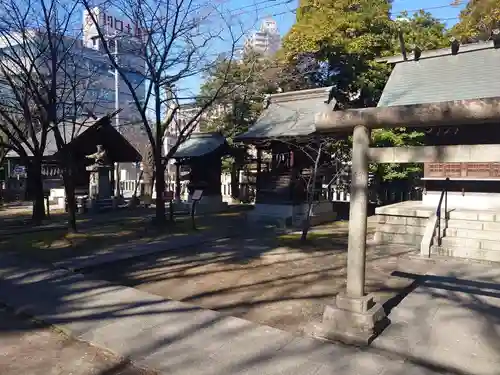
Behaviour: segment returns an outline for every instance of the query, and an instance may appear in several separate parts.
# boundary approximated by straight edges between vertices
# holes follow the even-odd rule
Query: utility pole
[[[115,106],[115,126],[118,132],[121,134],[120,120],[119,109],[119,72],[117,67],[119,62],[118,53],[118,38],[115,32],[114,41],[114,55],[116,66],[115,64],[114,74]],[[121,193],[120,184],[120,165],[118,161],[115,164],[116,167],[115,192],[116,197],[120,197]]]

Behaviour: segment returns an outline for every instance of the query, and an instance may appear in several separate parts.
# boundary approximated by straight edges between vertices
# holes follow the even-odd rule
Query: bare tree
[[[349,171],[350,151],[349,143],[344,139],[314,134],[307,137],[288,138],[281,137],[268,140],[284,144],[290,152],[284,162],[284,168],[294,172],[292,188],[295,196],[305,204],[301,225],[302,230],[301,241],[306,241],[310,229],[312,225],[312,217],[315,209],[321,202],[330,198],[328,193],[333,185],[337,188],[347,188],[348,180],[345,178]]]
[[[101,43],[112,65],[128,88],[149,141],[156,193],[156,222],[165,223],[165,206],[163,196],[165,188],[165,173],[166,165],[178,148],[193,132],[201,116],[221,94],[225,84],[224,80],[210,98],[205,98],[201,104],[197,113],[184,125],[178,129],[178,139],[165,156],[163,149],[163,143],[166,130],[173,126],[179,103],[186,97],[180,97],[179,91],[188,78],[195,79],[208,70],[215,62],[214,52],[223,45],[228,52],[223,56],[217,56],[228,61],[228,73],[234,61],[234,54],[238,43],[243,34],[240,25],[234,23],[234,18],[229,22],[217,6],[208,2],[198,2],[191,0],[159,0],[154,2],[138,0],[111,0],[99,5],[89,0],[82,0]],[[133,67],[120,60],[120,55],[125,49],[136,54],[140,62]],[[119,12],[126,21],[134,26],[125,30],[123,21],[110,25],[108,18],[113,10]],[[143,77],[138,83],[127,74],[135,69],[134,76]]]
[[[306,141],[294,142],[295,147],[304,155],[309,162],[310,166],[305,168],[299,174],[299,178],[305,191],[306,212],[302,222],[302,230],[301,241],[306,241],[308,233],[311,227],[311,218],[314,212],[315,206],[323,199],[329,199],[329,196],[322,196],[322,194],[329,191],[332,185],[340,186],[343,180],[342,177],[348,172],[350,157],[350,149],[345,141],[330,137],[314,136]]]
[[[0,131],[6,135],[7,146],[16,152],[27,167],[28,177],[34,198],[33,217],[39,222],[44,216],[44,197],[42,175],[41,171],[46,149],[51,133],[58,149],[61,153],[60,161],[63,171],[63,177],[70,213],[69,228],[76,231],[74,188],[72,178],[74,171],[74,161],[71,154],[64,146],[80,133],[88,124],[90,117],[87,112],[92,110],[99,100],[95,95],[88,99],[98,72],[84,57],[81,39],[81,28],[75,27],[75,15],[78,10],[78,5],[56,0],[0,0],[4,11],[0,17],[0,38],[2,45],[0,52],[0,75],[3,93],[0,104]]]

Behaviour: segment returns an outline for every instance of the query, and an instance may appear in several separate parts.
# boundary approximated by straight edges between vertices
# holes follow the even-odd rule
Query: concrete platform
[[[400,273],[397,277],[402,277],[419,280],[417,287],[396,306],[389,315],[392,324],[371,344],[376,348],[405,356],[410,362],[417,363],[424,361],[445,373],[456,374],[470,374],[495,375],[500,373],[500,270],[497,265],[486,263],[447,259],[436,261],[427,261],[429,270],[425,275],[420,275]],[[401,374],[406,373],[402,368]]]

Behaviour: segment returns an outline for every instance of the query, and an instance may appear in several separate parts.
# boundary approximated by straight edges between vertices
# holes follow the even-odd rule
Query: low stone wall
[[[419,248],[423,237],[427,221],[434,211],[431,207],[422,206],[421,201],[408,201],[387,206],[379,207],[375,209],[377,223],[375,237],[376,242],[382,244],[386,243],[397,244],[403,244],[413,246]]]

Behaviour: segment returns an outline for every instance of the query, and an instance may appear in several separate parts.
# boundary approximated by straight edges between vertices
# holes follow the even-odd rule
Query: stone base
[[[113,197],[112,198],[106,199],[89,199],[87,202],[88,212],[94,213],[98,213],[104,211],[116,209],[115,205],[118,201]]]
[[[303,220],[308,209],[308,204],[268,204],[256,203],[253,210],[250,212],[248,217],[250,221],[268,223],[276,225],[280,227],[293,228],[302,228],[303,224]],[[312,216],[310,217],[311,225],[312,226],[334,221],[336,218],[336,214],[333,210],[333,206],[331,202],[327,201],[323,201],[314,203]]]
[[[385,314],[383,307],[378,303],[374,302],[372,294],[359,298],[351,298],[341,294],[337,295],[335,305],[326,305],[321,324],[315,326],[315,331],[313,335],[319,338],[334,341],[340,341],[348,344],[367,345],[387,326],[389,322]]]
[[[197,203],[196,208],[196,214],[207,214],[223,212],[228,209],[228,203],[223,201],[221,195],[214,196],[203,196],[201,200]],[[186,211],[190,212],[192,205],[192,201],[188,199],[188,202],[177,203],[173,204],[176,210]]]

